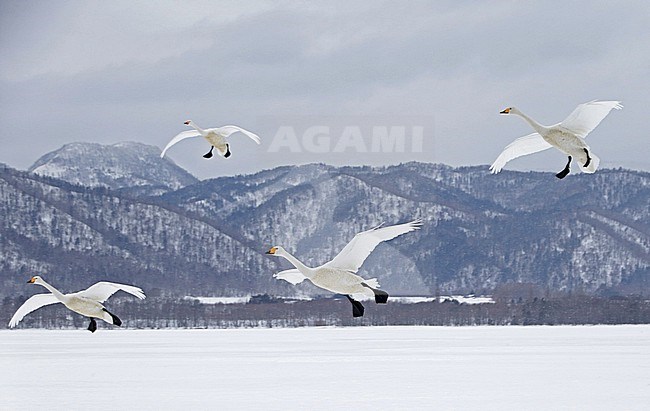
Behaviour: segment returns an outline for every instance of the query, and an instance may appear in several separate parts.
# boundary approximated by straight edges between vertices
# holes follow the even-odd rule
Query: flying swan
[[[613,109],[623,109],[620,101],[593,101],[580,104],[563,122],[550,126],[543,126],[514,107],[505,108],[500,114],[515,114],[523,118],[536,132],[517,139],[507,146],[490,167],[490,171],[495,174],[502,170],[507,162],[518,157],[542,151],[554,147],[568,155],[568,161],[564,169],[555,175],[561,180],[570,173],[570,165],[573,159],[577,160],[582,171],[586,173],[594,173],[598,167],[600,159],[592,153],[584,139],[609,113]]]
[[[295,285],[308,278],[316,286],[334,293],[346,295],[353,308],[353,317],[361,317],[364,313],[364,306],[358,301],[352,298],[351,294],[363,294],[375,298],[375,303],[382,304],[387,302],[389,296],[387,292],[379,290],[379,284],[377,278],[365,279],[355,274],[369,255],[380,243],[420,228],[422,224],[421,220],[415,220],[405,224],[383,227],[379,226],[357,234],[334,259],[318,267],[312,268],[306,266],[280,246],[274,246],[266,253],[277,256],[283,257],[293,264],[296,268],[279,272],[273,275],[274,278],[285,280]]]
[[[95,318],[101,319],[111,324],[119,326],[122,324],[121,320],[115,315],[109,312],[101,303],[105,302],[108,298],[118,291],[121,290],[133,295],[140,299],[144,299],[145,295],[141,289],[133,286],[108,282],[98,282],[85,290],[74,293],[67,294],[63,294],[54,287],[46,282],[39,276],[34,276],[27,282],[30,283],[40,285],[48,289],[51,293],[34,295],[24,302],[24,304],[18,309],[9,322],[9,327],[13,328],[28,314],[44,306],[56,303],[62,303],[70,310],[90,318],[90,323],[87,329],[92,332],[96,332],[97,326]]]
[[[163,150],[160,157],[163,158],[168,149],[177,143],[188,138],[198,137],[203,136],[211,145],[210,151],[202,156],[205,158],[211,158],[213,155],[213,149],[216,148],[218,153],[226,159],[231,155],[229,144],[225,141],[232,133],[240,132],[249,137],[259,145],[261,142],[259,136],[249,131],[234,125],[228,125],[223,127],[203,129],[196,125],[191,119],[183,123],[196,129],[182,132],[175,136],[166,146]]]

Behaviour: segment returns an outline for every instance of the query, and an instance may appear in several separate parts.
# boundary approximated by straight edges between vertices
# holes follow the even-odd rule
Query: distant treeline
[[[413,304],[390,303],[386,305],[377,305],[373,302],[366,302],[365,317],[352,319],[351,304],[344,298],[331,298],[306,301],[292,301],[276,299],[267,295],[254,296],[247,304],[203,304],[191,299],[156,297],[137,302],[129,298],[114,298],[107,304],[108,308],[122,318],[124,327],[146,329],[179,328],[295,327],[318,326],[418,325],[455,326],[484,325],[571,325],[594,324],[650,324],[650,300],[640,297],[610,297],[576,296],[511,300],[498,300],[492,304],[462,304],[454,301],[417,303]],[[89,322],[86,318],[71,312],[59,304],[45,307],[28,315],[19,326],[30,328],[85,328]],[[7,297],[2,302],[0,320],[4,325],[26,298],[22,297],[14,298]],[[113,328],[106,324],[99,324],[103,328]]]

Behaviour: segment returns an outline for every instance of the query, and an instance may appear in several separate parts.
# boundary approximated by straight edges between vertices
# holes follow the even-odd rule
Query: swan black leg
[[[564,169],[560,172],[556,174],[556,177],[560,179],[562,179],[567,176],[570,172],[570,166],[572,159],[572,158],[570,155],[568,158],[568,161]]]
[[[584,163],[584,167],[588,167],[591,161],[591,156],[590,158],[589,153],[587,149],[586,148],[582,150],[586,151],[585,152],[587,156],[587,160],[585,164]]]
[[[214,146],[211,146],[211,148],[209,152],[203,155],[204,158],[208,159],[212,157],[213,156],[213,152]]]
[[[362,317],[364,314],[365,309],[363,305],[358,301],[355,300],[348,295],[346,295],[346,296],[351,303],[353,308],[353,317]]]
[[[94,318],[90,318],[90,323],[87,329],[93,333],[97,330],[97,324]]]
[[[375,298],[375,302],[378,304],[386,304],[389,296],[390,295],[386,292],[381,290],[375,289],[371,287],[365,283],[361,283],[361,285],[370,289],[373,291]]]
[[[231,156],[231,153],[229,148],[229,144],[226,144],[226,153],[224,154],[224,158],[227,158]]]

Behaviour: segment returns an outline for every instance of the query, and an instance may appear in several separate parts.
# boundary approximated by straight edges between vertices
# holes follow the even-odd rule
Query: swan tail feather
[[[284,280],[294,285],[296,285],[304,281],[307,277],[302,274],[299,270],[295,269],[288,269],[290,270],[285,270],[277,273],[272,276],[277,279]]]
[[[367,287],[376,289],[381,287],[377,278],[370,278],[372,279],[364,280],[364,283]]]

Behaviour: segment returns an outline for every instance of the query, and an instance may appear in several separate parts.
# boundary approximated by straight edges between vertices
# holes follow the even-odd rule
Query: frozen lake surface
[[[386,327],[202,330],[108,330],[103,326],[94,335],[86,331],[0,330],[0,406],[1,410],[36,409],[136,409],[140,410],[259,409],[329,410],[336,409],[374,410],[409,409],[517,409],[648,410],[650,402],[650,326],[592,326],[514,327]]]

